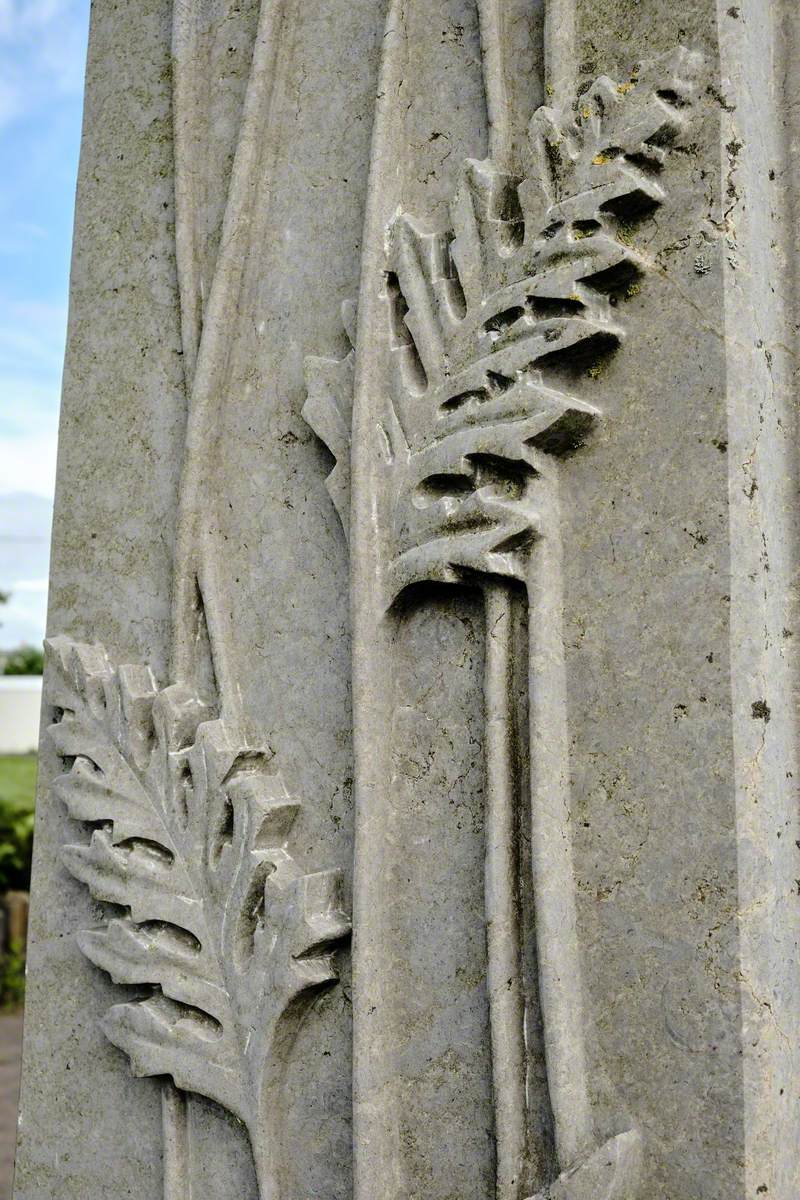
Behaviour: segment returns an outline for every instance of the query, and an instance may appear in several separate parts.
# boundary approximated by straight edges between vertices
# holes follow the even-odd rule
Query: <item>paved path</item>
[[[10,1200],[14,1155],[21,1054],[22,1014],[0,1014],[0,1200]]]

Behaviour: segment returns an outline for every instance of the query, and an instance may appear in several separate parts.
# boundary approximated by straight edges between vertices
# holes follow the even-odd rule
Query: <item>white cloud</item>
[[[27,222],[16,222],[15,227],[19,233],[28,235],[37,240],[47,239],[49,236],[48,231],[40,226]]]
[[[17,439],[25,437],[46,436],[55,430],[58,418],[60,391],[60,380],[56,377],[41,383],[23,373],[5,372],[0,368],[0,438]]]
[[[57,448],[57,431],[53,420],[48,427],[30,434],[17,436],[0,436],[0,493],[27,492],[51,498],[54,491]]]
[[[40,498],[26,491],[4,496],[0,491],[0,591],[11,594],[8,603],[0,607],[0,648],[7,649],[24,642],[39,644],[44,634],[47,600],[47,584],[52,505],[52,501]]]
[[[48,589],[48,581],[46,578],[35,580],[22,580],[12,582],[11,587],[12,592],[16,594],[20,592],[33,593],[46,593]]]
[[[39,645],[43,639],[46,621],[47,603],[47,589],[34,595],[17,595],[13,593],[8,603],[0,608],[0,646],[6,650],[25,643]]]

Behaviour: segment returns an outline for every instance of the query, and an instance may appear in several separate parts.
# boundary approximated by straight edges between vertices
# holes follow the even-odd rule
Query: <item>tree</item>
[[[14,676],[43,675],[43,651],[37,647],[29,645],[24,645],[8,654],[1,674],[8,676]]]

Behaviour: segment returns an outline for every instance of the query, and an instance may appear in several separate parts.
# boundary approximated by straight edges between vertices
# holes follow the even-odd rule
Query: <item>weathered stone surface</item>
[[[443,1200],[795,1200],[800,1188],[796,649],[795,18],[791,4],[553,0],[156,1],[134,6],[94,5],[59,475],[16,1200],[344,1197]]]

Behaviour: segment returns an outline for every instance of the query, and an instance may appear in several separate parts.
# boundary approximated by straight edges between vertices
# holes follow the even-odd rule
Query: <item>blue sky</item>
[[[90,0],[0,0],[0,497],[23,492],[51,498],[54,482],[58,412],[66,320],[69,260],[82,105],[82,92]],[[8,521],[20,522],[20,504],[0,505],[0,590],[12,589],[13,601],[1,614],[0,646],[36,638],[43,619],[47,548],[41,520],[9,529]],[[29,516],[46,512],[46,507],[31,501]]]

